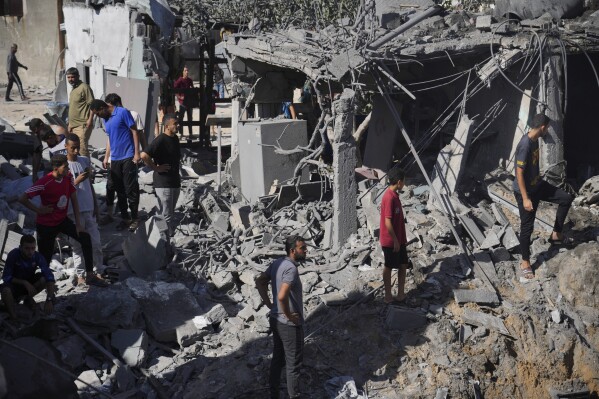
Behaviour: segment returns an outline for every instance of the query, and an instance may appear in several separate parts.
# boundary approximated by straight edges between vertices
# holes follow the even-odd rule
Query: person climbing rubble
[[[531,128],[527,134],[523,136],[517,146],[515,154],[515,178],[513,182],[513,187],[518,206],[521,223],[520,236],[520,247],[522,258],[520,269],[522,276],[526,279],[534,279],[534,272],[530,263],[530,240],[533,230],[536,214],[540,201],[552,202],[558,205],[553,231],[549,239],[550,244],[572,244],[572,240],[565,238],[562,232],[565,220],[574,196],[541,179],[539,161],[539,138],[543,138],[547,133],[551,121],[545,114],[536,114],[533,119]]]
[[[300,398],[299,377],[303,359],[304,334],[303,297],[302,285],[298,271],[298,266],[306,257],[307,247],[304,239],[300,236],[295,235],[287,238],[285,242],[286,257],[280,258],[271,263],[267,270],[259,275],[256,280],[256,286],[264,304],[271,310],[269,319],[272,332],[274,345],[270,371],[270,386],[271,398],[279,398],[280,378],[284,364],[286,369],[287,385],[288,394],[290,398]],[[273,300],[271,301],[268,294],[268,286],[270,282]]]
[[[12,250],[8,253],[5,264],[2,277],[3,283],[0,287],[0,292],[2,300],[8,312],[11,319],[17,319],[16,306],[20,301],[24,301],[27,306],[36,311],[36,304],[34,297],[45,288],[47,295],[44,307],[45,313],[52,313],[55,300],[55,278],[47,263],[45,258],[36,250],[36,239],[31,235],[22,235],[19,247]]]
[[[405,300],[406,296],[404,291],[407,267],[409,262],[407,252],[407,242],[404,216],[401,202],[399,196],[399,192],[404,187],[405,171],[394,166],[387,174],[388,186],[382,198],[380,214],[380,235],[379,240],[384,256],[383,278],[384,288],[384,303],[389,304],[396,302],[401,302]],[[397,296],[392,296],[392,289],[391,282],[393,269],[398,269],[397,283],[398,289]]]

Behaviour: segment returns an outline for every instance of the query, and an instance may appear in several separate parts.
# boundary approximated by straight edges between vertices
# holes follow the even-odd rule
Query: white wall
[[[130,11],[124,4],[116,4],[112,6],[104,6],[97,11],[80,3],[68,3],[63,8],[65,22],[66,36],[65,67],[74,67],[77,63],[90,62],[90,85],[97,99],[103,94],[104,76],[104,69],[116,70],[118,75],[126,77],[127,73],[129,56],[129,47],[131,38],[130,27]]]

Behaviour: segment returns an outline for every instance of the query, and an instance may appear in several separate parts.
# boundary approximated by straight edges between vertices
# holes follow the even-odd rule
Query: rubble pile
[[[599,307],[595,302],[598,273],[594,265],[599,249],[598,230],[574,225],[571,232],[581,244],[573,249],[550,247],[541,236],[532,245],[538,264],[537,279],[527,283],[518,279],[518,255],[505,239],[506,231],[519,228],[508,221],[509,209],[487,200],[460,217],[470,217],[481,236],[481,244],[464,229],[460,234],[474,250],[473,264],[461,252],[439,210],[427,208],[429,188],[418,184],[406,187],[401,195],[409,233],[411,263],[407,281],[408,301],[402,306],[383,306],[380,293],[382,256],[377,239],[378,207],[385,186],[364,181],[359,183],[358,230],[344,245],[336,249],[330,239],[332,209],[329,202],[318,201],[282,207],[234,202],[237,191],[229,184],[217,193],[214,184],[201,184],[195,179],[185,179],[182,198],[178,207],[180,222],[172,239],[154,232],[162,221],[147,208],[149,219],[133,234],[105,245],[106,271],[114,282],[110,288],[91,288],[86,293],[70,285],[68,261],[61,263],[59,257],[52,265],[65,276],[58,282],[60,299],[53,317],[9,332],[22,338],[12,342],[36,352],[41,344],[58,355],[52,362],[79,377],[65,392],[77,392],[82,397],[98,397],[97,390],[108,393],[129,392],[132,397],[216,398],[261,397],[265,394],[271,349],[267,312],[254,286],[254,279],[274,258],[284,255],[282,239],[290,234],[302,234],[309,245],[307,262],[299,268],[304,288],[306,317],[305,392],[310,397],[332,397],[331,391],[356,393],[352,397],[475,397],[475,391],[484,392],[486,397],[547,397],[549,388],[562,392],[577,390],[596,391]],[[573,209],[571,219],[585,211],[585,226],[594,226],[599,218],[594,207]],[[41,363],[30,366],[35,370],[48,367]],[[47,389],[42,380],[34,389]],[[3,348],[3,356],[15,356]],[[10,185],[4,176],[3,187]]]

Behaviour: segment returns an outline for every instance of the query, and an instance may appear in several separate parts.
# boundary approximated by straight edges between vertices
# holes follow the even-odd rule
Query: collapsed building
[[[44,390],[47,397],[78,393],[82,397],[265,398],[270,351],[266,310],[254,288],[254,278],[275,257],[283,255],[281,238],[297,232],[310,243],[309,261],[301,268],[306,311],[305,397],[356,398],[586,398],[598,396],[599,351],[596,256],[599,251],[597,160],[593,155],[592,98],[597,90],[595,24],[599,22],[596,12],[581,1],[496,2],[493,11],[446,11],[426,0],[404,2],[365,2],[354,19],[314,31],[292,29],[265,34],[256,29],[228,36],[224,44],[233,80],[231,156],[224,175],[194,151],[185,150],[183,162],[187,176],[179,203],[180,225],[172,243],[158,232],[159,218],[152,217],[132,236],[113,235],[104,248],[107,271],[114,283],[109,289],[74,290],[62,280],[56,317],[12,332],[17,338],[9,342],[3,335],[0,362],[9,378],[16,378],[7,365],[25,356],[17,347],[48,351],[47,360],[74,375],[57,371],[51,384],[27,387]],[[538,264],[536,281],[518,280],[518,219],[511,187],[514,148],[533,115],[543,111],[552,119],[549,138],[542,143],[541,166],[546,179],[581,190],[570,214],[569,231],[578,244],[574,249],[552,247],[545,238],[555,211],[550,205],[540,210],[532,250]],[[408,273],[408,304],[383,308],[379,300],[381,255],[376,238],[385,172],[396,163],[408,171],[408,185],[401,196],[406,214],[412,270]],[[139,174],[148,216],[153,215],[151,173]],[[299,119],[281,118],[282,102],[291,102]],[[17,177],[14,160],[3,162],[2,172]],[[15,189],[4,181],[3,198],[12,206],[8,193]],[[30,370],[49,367],[27,357]],[[54,266],[67,275],[70,270],[66,261]],[[294,89],[304,91],[301,101],[294,100]]]

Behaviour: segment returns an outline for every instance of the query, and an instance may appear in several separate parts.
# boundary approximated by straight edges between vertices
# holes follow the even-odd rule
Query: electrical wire
[[[497,69],[507,82],[511,85],[517,90],[526,96],[542,105],[548,109],[549,109],[546,103],[528,94],[523,90],[519,88],[516,84],[511,81],[503,71],[500,65],[498,60],[495,58],[495,54],[493,52],[493,39],[499,27],[508,22],[513,21],[518,21],[514,19],[509,19],[504,21],[497,26],[492,33],[492,39],[489,45],[490,50],[492,58],[495,62]],[[542,62],[541,65],[542,68]]]

